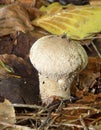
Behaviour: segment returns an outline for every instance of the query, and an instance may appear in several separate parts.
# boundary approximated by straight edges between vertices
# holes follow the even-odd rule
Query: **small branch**
[[[48,130],[51,125],[52,127],[52,125],[58,116],[56,116],[52,119],[51,120],[48,125],[47,124],[46,130]]]
[[[63,99],[60,103],[60,104],[57,109],[56,112],[59,112],[63,107],[62,108],[64,101],[63,103]]]
[[[59,125],[71,127],[83,128],[83,126],[75,124],[65,123],[61,123],[63,124],[59,124]]]
[[[101,120],[101,117],[100,117],[96,119],[90,123],[90,125],[94,125],[95,124]]]
[[[86,125],[81,115],[80,117],[80,121],[84,129],[85,130],[89,130]]]
[[[66,123],[62,123],[58,125],[51,125],[55,127],[64,126],[71,127],[75,127],[79,129],[85,128],[81,125],[75,124]],[[91,127],[93,126],[90,126],[90,128],[89,126],[87,130],[96,130]]]
[[[0,121],[0,124],[4,126],[10,128],[12,128],[17,129],[15,128],[19,129],[24,130],[26,129],[31,130],[35,130],[37,129],[32,129],[29,127],[23,126],[12,124],[6,122]]]
[[[48,113],[48,115],[45,120],[38,129],[39,130],[40,130],[44,129],[45,125],[46,127],[47,125],[51,119],[51,113]]]
[[[15,107],[20,107],[25,108],[38,109],[43,109],[43,107],[37,105],[33,105],[23,104],[12,104],[14,108]]]
[[[87,109],[95,111],[98,113],[101,111],[97,109],[92,107],[86,106],[78,106],[76,107],[67,107],[62,109],[65,110],[75,110],[82,109],[89,110]]]
[[[97,53],[100,58],[101,58],[101,55],[94,43],[93,40],[91,43],[93,47]]]

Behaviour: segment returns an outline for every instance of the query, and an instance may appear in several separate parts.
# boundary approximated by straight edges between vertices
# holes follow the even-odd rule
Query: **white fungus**
[[[47,35],[49,36],[45,36],[37,40],[32,46],[30,50],[30,58],[31,62],[36,69],[37,69],[39,74],[40,88],[40,93],[42,101],[45,102],[49,97],[54,96],[61,97],[66,99],[70,98],[70,88],[73,81],[76,75],[83,70],[86,66],[88,62],[88,57],[85,50],[84,49],[77,41],[69,40],[65,37],[58,36],[54,35]]]

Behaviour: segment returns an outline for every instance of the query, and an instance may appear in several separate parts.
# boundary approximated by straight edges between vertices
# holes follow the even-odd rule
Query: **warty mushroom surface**
[[[88,62],[88,57],[85,50],[84,49],[77,41],[70,40],[65,37],[54,35],[47,35],[49,36],[45,36],[37,40],[32,46],[30,50],[30,58],[31,62],[36,69],[38,70],[39,75],[40,87],[39,85],[41,98],[43,102],[46,102],[49,97],[54,96],[60,97],[65,99],[69,99],[70,97],[70,88],[73,81],[76,75],[83,70],[86,66]]]

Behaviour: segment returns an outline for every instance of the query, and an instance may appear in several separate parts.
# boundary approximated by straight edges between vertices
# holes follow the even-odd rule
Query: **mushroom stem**
[[[75,76],[76,75],[73,75],[70,77],[65,78],[61,79],[60,79],[57,81],[51,78],[46,77],[40,74],[39,73],[40,88],[40,93],[42,101],[42,102],[46,103],[49,97],[55,96],[58,97],[62,97],[64,99],[69,99],[70,97],[70,88]]]

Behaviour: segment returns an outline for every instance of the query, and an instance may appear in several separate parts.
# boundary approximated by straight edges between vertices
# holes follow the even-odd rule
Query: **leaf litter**
[[[87,42],[84,42],[83,44],[89,56],[89,61],[88,65],[84,71],[76,78],[72,88],[72,94],[77,99],[70,101],[68,100],[58,101],[48,106],[43,106],[45,105],[41,103],[38,86],[39,86],[37,72],[32,66],[28,58],[30,46],[39,38],[45,35],[49,34],[49,33],[39,28],[34,27],[34,32],[32,30],[32,26],[30,22],[30,12],[33,12],[32,6],[32,2],[34,2],[33,6],[39,9],[41,4],[40,0],[38,4],[36,0],[32,1],[32,0],[23,1],[18,5],[12,5],[16,2],[11,3],[11,5],[7,5],[10,1],[4,1],[4,10],[6,10],[8,17],[3,16],[4,18],[4,24],[8,29],[3,31],[1,29],[0,46],[0,62],[1,60],[0,69],[0,101],[1,99],[0,106],[0,128],[7,130],[66,130],[83,130],[81,129],[88,130],[101,130],[101,60],[96,51],[92,46],[91,41],[86,45]],[[98,51],[101,53],[101,43],[100,38],[95,38],[94,43]],[[24,12],[22,8],[22,3],[25,8],[29,7],[30,10],[28,14],[26,12],[24,8]],[[40,12],[39,10],[38,15],[34,10],[34,16],[31,17],[39,17]],[[98,1],[96,0],[91,0],[91,4],[94,2],[95,5]],[[11,19],[15,20],[17,24],[11,23]],[[25,20],[29,20],[28,25],[26,24]],[[16,16],[13,11],[13,10],[17,12]],[[24,14],[25,12],[25,17],[22,17],[23,12]],[[17,4],[21,1],[17,0]],[[21,29],[16,29],[17,26]],[[21,21],[20,25],[19,23],[20,19]],[[27,31],[31,31],[33,32],[26,32]],[[9,30],[9,26],[11,27]]]

